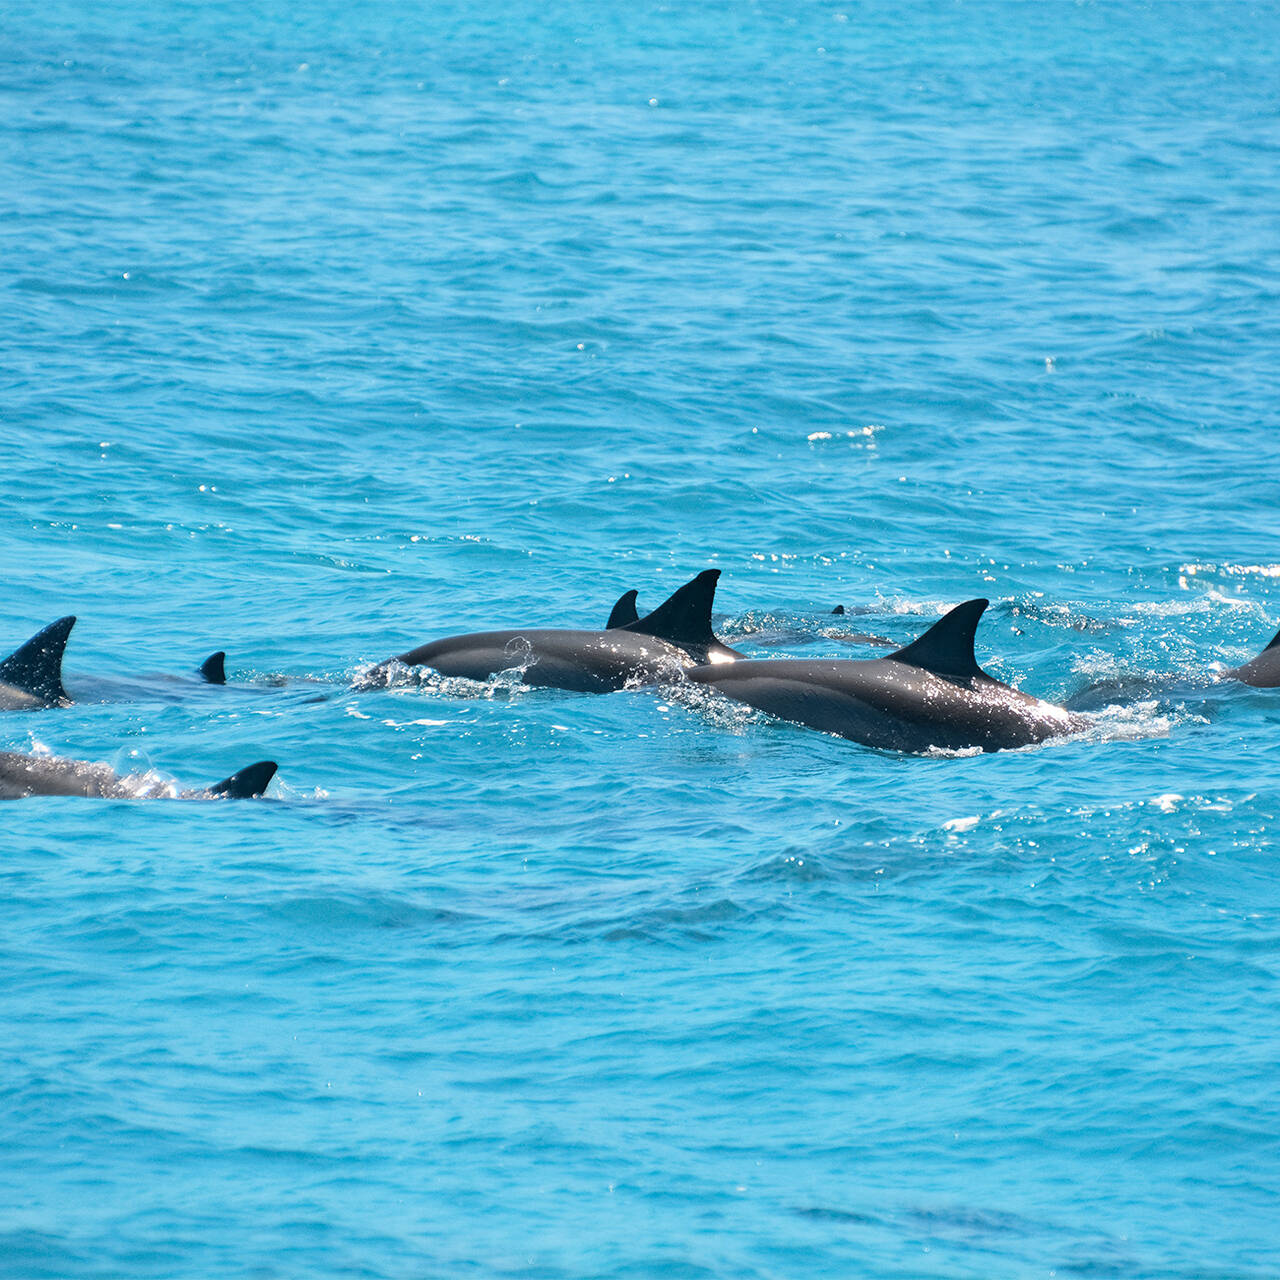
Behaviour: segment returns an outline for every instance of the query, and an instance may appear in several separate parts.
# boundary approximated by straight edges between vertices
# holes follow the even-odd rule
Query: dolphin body
[[[772,715],[881,749],[915,752],[980,748],[985,751],[1026,746],[1085,728],[1089,722],[1063,708],[1028,695],[987,675],[977,664],[974,652],[976,626],[989,601],[977,598],[958,606],[912,643],[883,658],[866,660],[810,659],[748,660],[722,666],[700,666],[687,673],[689,678]]]
[[[0,799],[15,799],[33,796],[68,796],[92,798],[140,798],[144,793],[140,775],[118,775],[106,765],[73,759],[0,751]],[[263,793],[278,767],[274,761],[260,761],[206,788],[178,793],[181,799],[257,798]]]
[[[620,689],[630,683],[659,683],[700,665],[732,662],[742,656],[716,639],[711,627],[711,610],[720,569],[708,569],[678,589],[664,603],[643,618],[619,622],[635,612],[635,592],[627,592],[615,606],[606,630],[521,629],[467,634],[434,641],[397,656],[395,660],[410,666],[428,666],[442,674],[484,680],[499,672],[520,667],[525,684],[584,692],[605,692]]]
[[[76,620],[75,616],[65,616],[48,625],[26,642],[0,663],[0,710],[23,709],[63,705],[70,701],[62,682],[61,673],[62,661],[68,637]]]

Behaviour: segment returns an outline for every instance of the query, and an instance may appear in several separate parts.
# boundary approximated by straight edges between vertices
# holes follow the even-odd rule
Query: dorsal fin
[[[1264,688],[1273,688],[1280,687],[1280,632],[1257,655],[1241,666],[1224,672],[1225,676],[1231,676],[1250,686]]]
[[[638,592],[633,589],[623,594],[614,605],[606,625],[606,629],[614,629],[630,625],[638,620],[638,615],[636,604]]]
[[[233,799],[240,798],[254,798],[262,795],[278,768],[274,761],[260,761],[245,768],[225,779],[210,786],[208,790],[211,794]]]
[[[0,664],[0,680],[49,704],[69,700],[61,680],[61,667],[67,639],[76,620],[75,616],[65,616],[48,625],[24,644]]]
[[[912,643],[887,656],[888,660],[902,662],[942,676],[957,679],[965,679],[984,674],[976,661],[974,650],[976,627],[989,602],[985,597],[959,604]]]
[[[226,682],[225,663],[225,651],[217,651],[209,656],[200,666],[199,671],[206,682],[223,686]]]
[[[704,645],[717,643],[711,627],[711,613],[717,581],[721,571],[717,569],[707,569],[678,589],[665,601],[647,616],[627,625],[624,629],[680,644]]]

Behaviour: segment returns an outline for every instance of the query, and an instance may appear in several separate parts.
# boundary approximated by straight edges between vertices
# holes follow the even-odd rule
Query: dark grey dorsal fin
[[[711,613],[717,583],[721,570],[709,568],[678,589],[665,601],[647,616],[627,625],[625,629],[669,641],[678,645],[707,645],[717,642],[711,628]]]
[[[199,671],[206,682],[223,686],[226,682],[225,663],[225,651],[217,651],[209,656],[200,666]]]
[[[912,643],[887,656],[889,660],[902,662],[951,679],[965,679],[984,674],[976,661],[974,650],[976,627],[989,602],[985,597],[959,604]]]
[[[1262,652],[1266,652],[1274,648],[1280,647],[1280,631],[1278,631],[1268,644],[1265,647]]]
[[[48,625],[0,663],[0,681],[19,689],[49,704],[69,700],[61,679],[62,660],[68,637],[77,619],[73,616],[65,616]]]
[[[233,799],[240,798],[255,798],[261,796],[277,771],[278,765],[272,761],[260,761],[245,768],[225,779],[210,786],[208,790],[211,794]]]
[[[606,625],[606,629],[614,629],[630,625],[638,620],[638,614],[636,604],[638,592],[633,589],[623,594],[614,605]]]

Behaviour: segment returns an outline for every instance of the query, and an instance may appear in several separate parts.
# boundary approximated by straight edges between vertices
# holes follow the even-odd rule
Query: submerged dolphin
[[[66,616],[48,625],[0,663],[0,710],[42,707],[64,704],[70,701],[61,680],[62,660],[68,637],[76,620],[75,616]]]
[[[1259,654],[1241,666],[1196,674],[1177,673],[1157,674],[1128,674],[1094,681],[1067,698],[1067,707],[1072,710],[1095,711],[1110,705],[1152,699],[1168,702],[1212,698],[1220,685],[1236,681],[1255,688],[1280,688],[1280,632],[1277,633]]]
[[[937,748],[955,750],[978,747],[985,751],[1024,746],[1082,729],[1089,722],[1056,705],[1029,696],[987,675],[977,664],[974,652],[976,626],[989,601],[977,598],[955,607],[914,642],[883,658],[859,661],[832,659],[755,660],[694,668],[688,677],[767,713],[874,747],[914,752]]]
[[[138,798],[145,794],[143,775],[119,775],[104,764],[57,757],[36,756],[22,753],[0,752],[0,799],[13,799],[34,796],[69,796],[93,798]],[[180,798],[253,798],[262,795],[277,769],[275,761],[260,761],[206,788],[178,793]]]
[[[1271,688],[1280,687],[1280,632],[1277,633],[1264,649],[1253,659],[1239,667],[1222,671],[1220,679],[1235,679],[1247,685],[1262,688]]]
[[[622,627],[639,620],[636,607],[637,592],[633,589],[623,594],[615,604],[606,624],[607,629]],[[812,638],[808,633],[797,630],[768,632],[765,639],[759,639],[759,632],[746,632],[758,645],[780,645],[791,642],[806,642]],[[881,636],[858,632],[833,634],[829,638],[848,642],[893,648],[897,647],[895,642]],[[831,613],[843,615],[845,611],[844,606],[839,605]],[[743,656],[736,650],[727,650],[738,658]]]
[[[539,629],[509,630],[461,635],[430,642],[398,656],[395,660],[410,666],[427,665],[443,675],[483,680],[499,672],[520,667],[525,684],[587,692],[603,692],[622,688],[630,682],[655,683],[701,664],[730,662],[742,656],[718,641],[711,628],[711,612],[719,570],[710,568],[679,588],[669,599],[645,617],[599,631]],[[634,608],[635,592],[627,592],[614,608],[613,614],[624,618]]]

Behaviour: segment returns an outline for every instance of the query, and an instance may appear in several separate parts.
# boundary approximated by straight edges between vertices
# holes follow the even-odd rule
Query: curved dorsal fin
[[[222,685],[226,684],[225,665],[225,651],[217,651],[209,656],[201,665],[198,671],[207,683]]]
[[[627,625],[624,629],[681,644],[705,645],[717,642],[711,628],[711,612],[717,583],[721,570],[709,568],[678,589],[665,601],[647,616]]]
[[[277,770],[277,764],[272,761],[261,761],[247,767],[208,788],[209,793],[233,799],[254,798],[262,795]]]
[[[1280,646],[1280,630],[1276,634],[1265,647],[1262,652],[1265,652],[1278,646]]]
[[[959,604],[912,643],[887,656],[888,660],[909,664],[938,675],[955,679],[965,679],[984,674],[976,661],[974,650],[975,635],[978,622],[989,603],[984,597]]]
[[[630,625],[638,620],[638,615],[636,603],[638,592],[633,589],[623,594],[614,605],[606,625],[606,629],[614,629]]]
[[[67,639],[76,620],[75,616],[65,616],[48,625],[0,663],[0,680],[49,704],[69,700],[61,680],[61,667]]]

